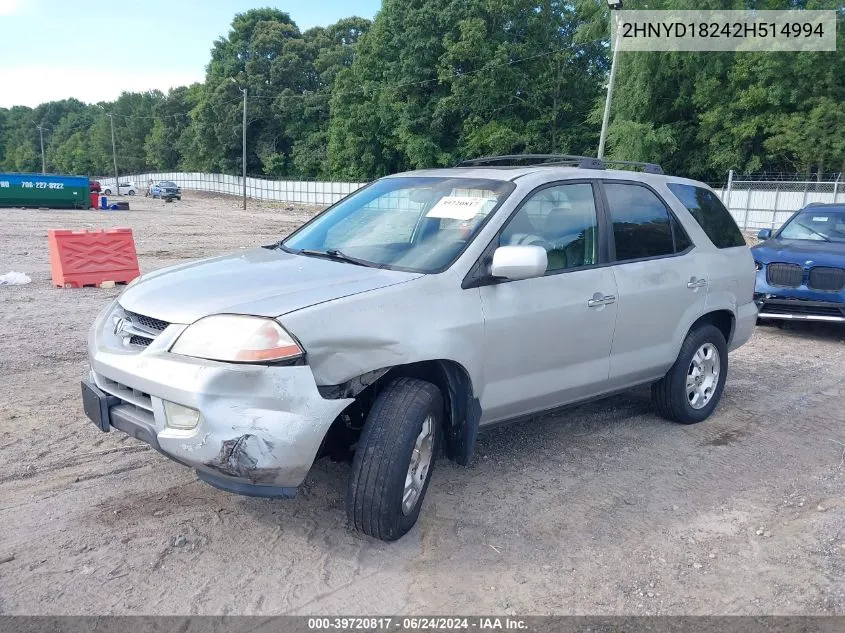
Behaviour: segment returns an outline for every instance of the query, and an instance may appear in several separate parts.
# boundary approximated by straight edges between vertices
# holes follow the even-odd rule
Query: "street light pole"
[[[230,81],[236,85],[243,94],[243,107],[242,130],[242,169],[243,191],[243,201],[242,206],[245,211],[247,207],[247,186],[246,182],[247,176],[247,88],[241,88],[238,82],[234,77],[230,77]]]
[[[605,107],[604,110],[597,157],[601,159],[604,157],[613,91],[617,67],[620,42],[621,26],[617,18],[616,10],[622,8],[622,4],[621,0],[606,0],[610,9],[611,18],[616,27],[616,35],[613,45],[611,68],[608,82]]]

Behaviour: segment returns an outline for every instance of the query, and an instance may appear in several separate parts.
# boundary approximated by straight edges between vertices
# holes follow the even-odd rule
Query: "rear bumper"
[[[750,340],[756,326],[757,318],[757,306],[753,301],[737,307],[734,331],[728,344],[729,351],[732,351],[743,345]]]
[[[845,323],[845,303],[840,302],[816,301],[793,298],[785,298],[761,294],[754,296],[759,310],[759,319],[774,319],[821,322]]]

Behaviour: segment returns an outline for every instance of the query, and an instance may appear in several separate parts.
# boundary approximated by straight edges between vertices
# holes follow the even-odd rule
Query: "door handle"
[[[603,296],[599,293],[596,293],[593,297],[587,301],[588,307],[598,307],[615,303],[616,299],[615,295],[607,295]]]
[[[697,279],[693,276],[687,284],[687,288],[693,289],[703,287],[707,285],[707,279]]]

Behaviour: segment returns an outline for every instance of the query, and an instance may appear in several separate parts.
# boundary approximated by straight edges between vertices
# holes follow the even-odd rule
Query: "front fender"
[[[405,283],[333,300],[283,315],[279,320],[302,344],[316,381],[319,386],[337,385],[371,371],[435,359],[450,359],[465,368],[476,391],[480,392],[484,380],[480,353],[483,348],[483,317],[478,289],[460,289],[460,280],[447,273],[430,275]]]

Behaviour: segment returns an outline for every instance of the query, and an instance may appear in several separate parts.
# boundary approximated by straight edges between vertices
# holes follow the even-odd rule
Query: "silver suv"
[[[624,164],[625,170],[610,170],[595,158],[539,155],[478,159],[453,168],[416,171],[379,179],[340,201],[274,245],[158,270],[136,280],[97,318],[89,336],[90,377],[81,384],[86,413],[102,431],[118,428],[195,471],[202,480],[224,490],[250,495],[292,497],[318,456],[353,459],[346,498],[350,525],[384,541],[398,539],[416,522],[439,451],[462,465],[470,462],[478,429],[650,383],[657,412],[684,425],[705,420],[717,406],[727,377],[728,353],[750,339],[756,321],[754,261],[734,221],[714,193],[703,183],[664,175],[655,164]]]

